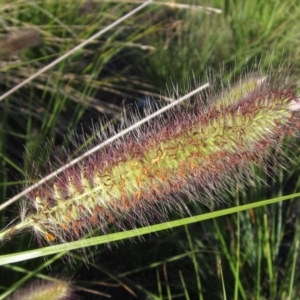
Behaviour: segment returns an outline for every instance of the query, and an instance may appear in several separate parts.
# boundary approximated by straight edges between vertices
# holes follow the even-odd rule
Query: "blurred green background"
[[[80,139],[73,132],[93,137],[92,123],[103,117],[115,124],[120,123],[122,108],[144,107],[147,97],[168,105],[169,100],[212,78],[215,83],[212,93],[217,93],[222,87],[235,82],[242,76],[252,72],[268,73],[270,69],[283,74],[287,69],[293,84],[298,87],[300,36],[299,26],[300,12],[299,1],[226,0],[198,1],[173,0],[152,3],[142,10],[0,102],[0,204],[49,171],[49,163],[57,147],[67,147],[75,157],[77,153],[73,141],[78,145]],[[101,246],[92,250],[93,254],[88,265],[83,261],[80,253],[72,253],[71,263],[58,257],[32,260],[0,267],[0,294],[38,278],[71,278],[76,286],[87,289],[76,292],[84,299],[104,299],[109,296],[116,299],[300,299],[299,257],[299,206],[298,199],[207,221],[134,240],[126,240],[110,247]],[[66,0],[6,1],[0,2],[0,94],[4,93],[43,67],[136,7],[141,1],[70,1]],[[263,170],[255,170],[264,181],[251,182],[249,189],[222,196],[224,201],[214,206],[218,209],[289,194],[299,190],[299,152],[297,142],[284,148],[287,156],[293,160],[288,169],[278,167],[267,176]],[[0,247],[0,254],[14,253],[37,247],[35,239],[29,234],[22,234]],[[19,205],[15,204],[0,212],[1,229],[19,214]],[[191,206],[192,215],[210,211],[203,204]],[[178,215],[170,213],[170,219],[177,219]],[[87,249],[84,256],[91,256]]]

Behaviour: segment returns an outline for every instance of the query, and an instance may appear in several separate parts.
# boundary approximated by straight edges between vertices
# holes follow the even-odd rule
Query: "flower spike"
[[[167,218],[165,210],[189,211],[181,195],[186,194],[189,200],[203,202],[216,201],[216,192],[242,181],[246,184],[248,176],[255,176],[251,170],[251,163],[260,166],[264,164],[271,148],[280,148],[280,138],[288,135],[293,136],[300,126],[297,112],[300,108],[299,101],[292,90],[280,86],[271,87],[264,76],[262,80],[246,81],[245,89],[229,91],[214,103],[204,107],[203,103],[198,102],[188,107],[171,108],[165,116],[154,119],[119,140],[96,152],[75,166],[70,167],[51,181],[39,187],[28,195],[29,201],[35,211],[33,214],[23,214],[22,223],[0,233],[0,240],[28,227],[40,237],[50,243],[63,242],[80,238],[98,228],[105,234],[110,231],[111,225],[122,230],[129,226],[146,225],[153,221]]]

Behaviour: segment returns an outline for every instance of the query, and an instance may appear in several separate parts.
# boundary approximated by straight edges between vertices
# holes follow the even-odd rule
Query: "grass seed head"
[[[34,30],[30,29],[25,29],[27,30],[22,30],[13,32],[8,34],[1,40],[0,41],[0,60],[8,59],[10,57],[17,54],[21,51],[29,47],[30,47],[34,46],[40,42],[40,36],[38,32]]]
[[[91,155],[77,165],[71,167],[55,178],[28,195],[35,213],[26,216],[22,223],[34,230],[39,237],[50,243],[63,242],[78,238],[99,228],[103,234],[108,233],[112,225],[121,230],[129,226],[145,225],[157,220],[161,221],[167,218],[166,211],[173,210],[180,212],[188,211],[186,204],[183,200],[182,194],[186,194],[191,201],[198,201],[208,204],[217,199],[216,194],[221,190],[241,182],[247,183],[249,176],[255,177],[251,168],[251,164],[263,166],[271,148],[280,148],[279,140],[284,136],[293,134],[298,127],[297,118],[298,100],[292,91],[281,86],[270,86],[265,80],[249,79],[244,82],[246,91],[241,92],[243,85],[222,95],[219,100],[204,107],[202,102],[188,106],[173,108],[165,116],[152,120],[119,140]],[[109,127],[105,136],[115,131]]]
[[[8,299],[13,300],[66,300],[70,300],[74,299],[74,292],[71,286],[70,282],[66,281],[52,281],[54,282],[38,280],[26,288],[17,291]]]

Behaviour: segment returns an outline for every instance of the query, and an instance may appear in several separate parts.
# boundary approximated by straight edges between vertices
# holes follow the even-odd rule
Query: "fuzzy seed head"
[[[22,50],[35,45],[39,43],[40,39],[39,33],[35,30],[27,29],[28,30],[17,31],[6,35],[4,39],[0,40],[0,59],[6,59],[16,54],[17,54]]]
[[[11,300],[66,300],[70,300],[75,298],[72,295],[72,290],[69,282],[59,281],[51,282],[41,281],[37,281],[29,286],[28,288],[22,289],[18,291],[9,298]]]
[[[146,225],[156,220],[165,220],[167,210],[174,210],[181,213],[188,210],[182,195],[187,195],[190,201],[199,201],[206,203],[217,200],[215,192],[241,181],[245,183],[253,175],[251,165],[264,166],[270,148],[279,148],[279,141],[283,136],[292,135],[300,126],[297,114],[300,104],[292,91],[281,87],[274,89],[264,81],[247,81],[247,92],[230,91],[214,104],[204,107],[202,103],[195,103],[192,108],[181,107],[172,109],[166,116],[155,119],[131,133],[90,156],[76,166],[71,167],[51,181],[45,184],[29,195],[29,200],[35,210],[34,214],[24,216],[22,228],[14,228],[20,230],[26,227],[33,229],[38,236],[49,243],[63,242],[79,238],[99,228],[103,234],[109,232],[111,225],[122,230],[128,226]]]

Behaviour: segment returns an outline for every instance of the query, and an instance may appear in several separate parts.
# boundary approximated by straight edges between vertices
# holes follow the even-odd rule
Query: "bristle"
[[[252,176],[251,163],[263,167],[270,149],[280,147],[279,141],[283,136],[292,135],[295,130],[299,130],[299,123],[296,113],[299,107],[299,101],[292,91],[279,85],[275,88],[266,83],[266,77],[256,78],[252,77],[220,97],[218,101],[205,107],[200,103],[196,103],[191,107],[172,108],[165,116],[154,119],[128,135],[91,155],[77,165],[71,167],[51,181],[41,186],[28,196],[37,213],[26,216],[23,212],[23,227],[14,227],[15,231],[30,227],[39,236],[49,243],[63,242],[79,238],[95,229],[100,229],[104,235],[112,227],[120,230],[167,219],[166,211],[189,212],[182,194],[187,195],[190,201],[198,201],[208,204],[218,200],[217,193],[239,182],[247,184],[247,180]],[[112,127],[106,131],[115,132]]]

